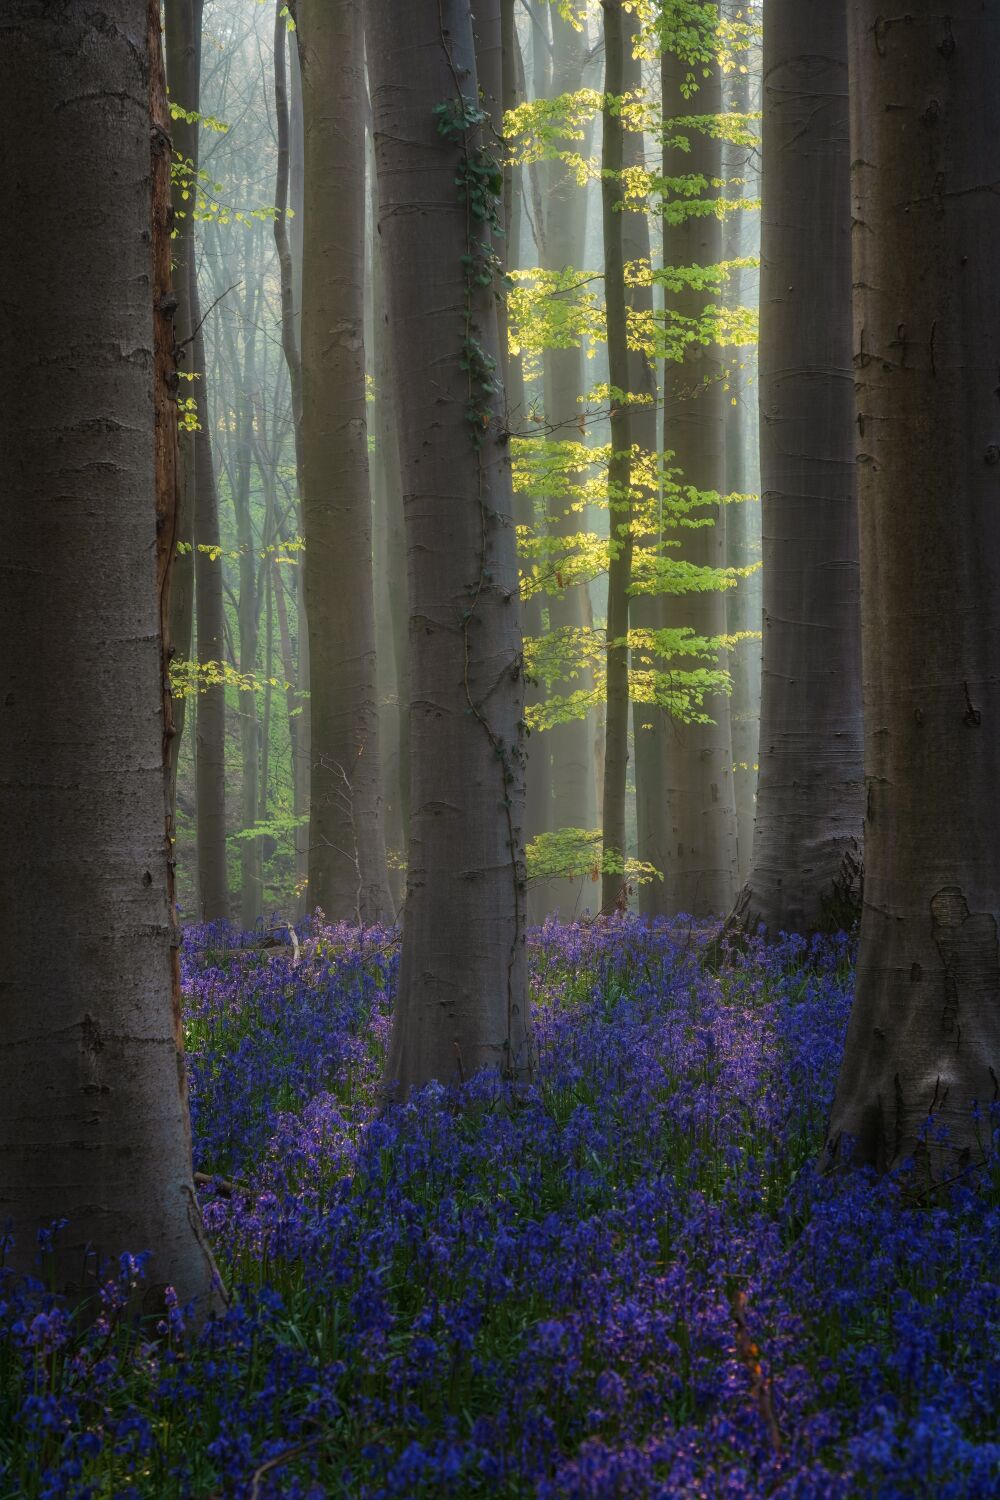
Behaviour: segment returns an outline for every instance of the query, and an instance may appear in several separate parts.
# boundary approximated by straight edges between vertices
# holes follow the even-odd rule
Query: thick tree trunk
[[[729,698],[725,693],[707,695],[703,709],[712,722],[686,724],[675,720],[666,727],[662,846],[651,858],[666,879],[651,887],[659,909],[669,915],[682,912],[701,917],[728,912],[736,892],[736,822]],[[668,465],[680,471],[679,483],[703,493],[725,490],[725,414],[724,367],[719,347],[689,341],[682,361],[666,361],[664,393],[664,446]],[[716,266],[722,259],[722,223],[715,214],[687,214],[679,224],[664,224],[664,260],[669,267]],[[722,108],[721,71],[714,65],[692,99],[684,94],[688,66],[666,52],[661,69],[664,117],[718,114]],[[689,627],[701,637],[719,637],[726,632],[726,602],[721,591],[711,590],[666,597],[663,618],[669,628]],[[693,518],[709,524],[679,530],[682,546],[669,554],[701,567],[721,568],[725,561],[725,523],[720,504],[698,505]],[[690,152],[665,148],[664,175],[691,174],[705,178],[704,197],[713,198],[721,169],[721,143],[705,131],[690,129]],[[667,313],[699,319],[706,309],[706,292],[693,287],[666,297]],[[682,657],[675,664],[682,670],[690,663]]]
[[[170,559],[174,500],[154,466],[154,259],[151,255],[150,92],[156,105],[154,131],[156,253],[164,266],[169,150],[160,60],[159,9],[143,0],[107,0],[98,16],[73,6],[13,0],[0,13],[0,166],[15,234],[0,235],[0,391],[5,419],[0,461],[5,547],[0,603],[4,650],[0,673],[0,834],[7,856],[0,865],[0,899],[6,955],[0,989],[5,1024],[0,1063],[0,1218],[15,1227],[8,1265],[35,1271],[35,1230],[66,1217],[53,1260],[56,1286],[93,1294],[110,1259],[125,1251],[152,1250],[147,1295],[152,1306],[167,1283],[208,1308],[215,1299],[213,1265],[200,1226],[191,1170],[188,1112],[183,1070],[169,844],[165,835],[164,676],[157,574]],[[175,441],[171,391],[157,397],[161,441]]]
[[[330,918],[372,922],[393,917],[387,876],[379,747],[372,572],[372,521],[368,463],[363,326],[365,144],[361,0],[331,6],[316,0],[300,0],[295,10],[303,90],[305,142],[305,207],[302,346],[303,386],[303,498],[306,604],[311,666],[311,759],[309,900]]]
[[[989,1148],[988,1105],[997,1098],[1000,1069],[1000,830],[998,823],[1000,688],[1000,447],[997,442],[997,343],[1000,309],[994,250],[1000,238],[1000,155],[1000,11],[975,0],[940,7],[921,0],[889,19],[872,0],[850,4],[855,314],[854,365],[857,385],[865,699],[865,883],[857,989],[831,1127],[833,1146],[852,1137],[857,1160],[883,1167],[911,1155],[930,1156],[930,1168],[948,1174]]]
[[[846,0],[810,7],[793,0],[769,0],[765,9],[760,385],[763,534],[763,661],[758,798],[752,866],[732,919],[741,926],[805,933],[849,918],[859,865],[862,807],[862,755],[856,493],[853,460],[853,380],[850,356],[851,290]]]
[[[631,406],[627,400],[611,395],[611,453],[608,472],[609,556],[606,667],[606,723],[603,794],[603,843],[605,866],[602,884],[602,909],[607,912],[627,904],[624,864],[626,853],[626,791],[629,709],[629,595],[632,555],[631,446]],[[628,393],[630,376],[623,238],[623,126],[618,103],[625,89],[625,51],[633,46],[620,0],[602,0],[605,67],[602,148],[602,194],[607,342],[611,390]]]
[[[456,1081],[485,1066],[522,1078],[529,1069],[524,932],[522,662],[510,472],[504,435],[503,395],[489,375],[499,356],[493,288],[480,286],[466,258],[476,253],[466,193],[458,183],[481,160],[482,132],[463,128],[464,100],[478,98],[472,30],[466,0],[370,0],[368,47],[391,343],[397,390],[409,571],[412,807],[403,952],[386,1083],[402,1097],[429,1080]],[[408,378],[416,369],[431,372],[432,379]]]
[[[171,121],[172,146],[185,165],[185,174],[177,178],[172,194],[174,212],[173,287],[177,304],[174,321],[181,373],[191,373],[193,334],[191,283],[195,275],[194,195],[182,196],[192,181],[187,173],[196,173],[199,159],[199,125],[182,117]],[[172,656],[186,660],[191,656],[194,592],[193,535],[194,531],[195,487],[194,433],[183,429],[179,438],[179,460],[176,538],[186,548],[174,557],[171,578],[171,604],[168,641]],[[197,112],[200,92],[201,24],[203,0],[164,0],[166,69],[171,99],[185,110]],[[174,701],[174,735],[170,742],[169,759],[171,810],[175,801],[177,770],[187,705],[184,697]],[[197,382],[182,381],[178,394],[198,399]]]

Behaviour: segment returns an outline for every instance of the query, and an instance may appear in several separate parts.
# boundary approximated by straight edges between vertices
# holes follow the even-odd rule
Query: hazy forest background
[[[219,536],[183,539],[177,577],[198,569],[205,598],[221,587],[221,626],[190,625],[191,588],[178,589],[175,674],[181,730],[177,774],[178,897],[185,916],[255,921],[321,906],[331,918],[397,913],[403,901],[408,796],[406,559],[370,149],[366,155],[365,318],[375,615],[373,639],[364,640],[363,575],[347,569],[321,661],[310,664],[302,623],[303,531],[296,463],[308,463],[294,401],[302,343],[303,107],[299,61],[266,7],[208,5],[204,25],[198,177],[178,182],[177,214],[191,216],[205,352],[204,373],[188,365],[189,447],[212,444]],[[631,408],[629,753],[624,792],[625,847],[609,855],[636,908],[650,915],[728,911],[749,866],[755,799],[760,687],[760,539],[756,367],[759,132],[759,16],[743,5],[723,16],[720,63],[705,8],[694,7],[680,57],[660,56],[651,10],[623,12],[624,287],[628,308],[628,389],[642,399]],[[508,277],[505,411],[515,483],[529,697],[528,862],[531,919],[600,912],[607,696],[606,651],[610,535],[625,519],[609,506],[611,385],[604,300],[601,171],[604,50],[599,12],[549,4],[513,7],[514,74],[507,99],[494,100],[496,162],[509,163],[498,254]],[[376,710],[381,776],[354,787],[368,745],[360,740],[329,767],[330,797],[348,817],[383,818],[391,904],[364,910],[359,881],[309,890],[310,669],[341,695],[342,657],[367,652],[363,690]],[[678,858],[666,830],[684,807],[692,850]],[[197,747],[220,771],[196,784]],[[197,808],[219,837],[197,836]],[[662,117],[678,121],[663,141]]]
[[[39,0],[0,0],[0,935],[0,1500],[222,1498],[638,1500],[651,1496],[986,1500],[1000,1494],[1000,671],[1000,6],[993,0],[913,0],[892,16],[868,0]]]

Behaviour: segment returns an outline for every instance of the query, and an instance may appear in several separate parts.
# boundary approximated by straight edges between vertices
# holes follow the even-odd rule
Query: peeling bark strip
[[[158,566],[173,499],[163,491],[159,548],[157,532],[149,46],[160,39],[147,0],[105,0],[99,11],[45,0],[8,0],[0,13],[0,169],[16,234],[0,235],[0,400],[4,413],[0,490],[5,547],[0,583],[0,821],[0,914],[7,957],[0,983],[0,1221],[14,1220],[16,1269],[34,1269],[36,1228],[66,1217],[53,1262],[57,1283],[75,1293],[91,1293],[99,1256],[151,1249],[150,1298],[167,1282],[207,1307],[213,1299],[213,1268],[197,1220],[175,1018],[169,854],[164,836],[164,699]]]
[[[761,253],[760,428],[763,548],[763,630],[759,778],[752,864],[732,921],[748,929],[809,933],[850,913],[862,828],[862,752],[859,581],[850,310],[851,278],[846,0],[807,5],[800,0],[767,0],[764,17],[762,247]]]
[[[857,1158],[884,1167],[903,1155],[929,1152],[935,1178],[981,1153],[972,1107],[994,1102],[1000,1070],[1000,803],[1000,682],[995,668],[1000,632],[1000,470],[985,457],[998,435],[997,363],[1000,346],[1000,293],[994,253],[1000,238],[1000,197],[977,186],[1000,181],[1000,10],[979,0],[909,4],[906,16],[883,18],[874,0],[851,0],[850,15],[855,281],[855,374],[858,406],[867,786],[865,889],[856,998],[831,1126],[831,1143],[854,1137]],[[949,1145],[937,1143],[938,1126],[947,1127]],[[929,1114],[934,1128],[921,1143]]]
[[[308,900],[333,920],[390,921],[393,913],[387,873],[379,744],[372,563],[372,520],[368,462],[364,338],[364,127],[363,30],[361,0],[298,0],[295,11],[303,97],[305,153],[301,436],[305,587],[311,678],[311,756]],[[418,379],[419,361],[406,374]]]
[[[499,363],[494,289],[476,284],[463,257],[476,254],[465,193],[456,185],[478,144],[476,129],[462,130],[461,121],[479,98],[468,0],[369,0],[368,47],[390,340],[398,382],[398,414],[408,562],[411,656],[411,817],[408,878],[401,968],[386,1083],[403,1096],[431,1079],[455,1082],[486,1066],[520,1078],[528,1069],[524,924],[522,693],[517,571],[502,391],[471,376]]]

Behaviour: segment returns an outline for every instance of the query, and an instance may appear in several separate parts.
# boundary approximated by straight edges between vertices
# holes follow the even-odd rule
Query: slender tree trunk
[[[803,933],[848,919],[859,867],[862,811],[862,745],[859,588],[850,331],[851,288],[846,0],[806,7],[791,0],[769,0],[765,11],[760,382],[764,620],[759,787],[752,868],[733,917],[742,926]]]
[[[555,829],[570,827],[592,829],[597,826],[592,716],[554,726],[546,735],[552,759],[552,824]],[[582,266],[584,260],[585,198],[572,171],[560,162],[549,162],[546,172],[545,267],[553,271]],[[545,417],[552,439],[558,443],[579,443],[581,473],[587,461],[582,428],[583,354],[579,347],[552,349],[545,353]],[[583,41],[581,34],[552,7],[553,46],[551,88],[553,95],[573,92],[582,85]],[[590,625],[585,585],[576,585],[551,596],[549,603],[550,629],[581,633]],[[557,538],[572,538],[581,528],[580,516],[557,497],[550,502],[550,534]],[[549,895],[559,905],[571,904],[579,888],[559,881]],[[555,684],[554,691],[567,693],[593,685],[588,671],[583,677]]]
[[[386,1082],[402,1096],[433,1078],[451,1082],[488,1065],[522,1078],[529,1068],[524,933],[522,663],[510,472],[504,435],[503,398],[490,375],[499,355],[493,289],[479,285],[466,257],[475,254],[462,180],[480,159],[482,132],[463,127],[464,99],[477,99],[477,85],[470,11],[464,0],[370,0],[368,49],[393,366],[400,377],[419,368],[435,372],[433,380],[398,379],[399,423],[409,568],[412,810],[402,960]]]
[[[235,471],[232,493],[239,558],[239,590],[237,614],[239,671],[244,677],[256,675],[259,640],[256,539],[251,510],[251,493],[257,378],[256,359],[257,326],[262,290],[251,282],[250,269],[254,259],[251,238],[245,246],[245,292],[242,302],[242,367],[236,400]],[[242,770],[241,829],[252,829],[257,821],[260,751],[260,733],[255,690],[239,691],[239,720]],[[262,852],[259,837],[240,840],[240,920],[243,930],[252,930],[263,912]],[[227,340],[233,369],[238,371],[236,339]]]
[[[34,1273],[37,1230],[58,1218],[70,1221],[55,1243],[54,1282],[75,1295],[95,1293],[111,1258],[126,1250],[151,1250],[147,1300],[152,1310],[168,1283],[206,1309],[216,1300],[214,1268],[200,1224],[193,1183],[181,1037],[171,857],[164,816],[169,701],[162,636],[167,613],[176,498],[170,466],[177,436],[173,392],[166,385],[174,347],[169,304],[169,132],[162,72],[158,6],[142,0],[106,0],[100,15],[12,0],[0,14],[0,92],[6,208],[19,232],[0,236],[0,384],[5,422],[0,468],[5,537],[0,612],[5,647],[0,673],[0,833],[7,856],[0,867],[0,910],[6,942],[0,1082],[0,1216],[15,1232],[7,1264]]]
[[[729,656],[733,683],[730,712],[733,749],[739,884],[744,884],[750,869],[755,815],[760,716],[761,626],[761,577],[759,568],[726,594],[728,634],[741,637]],[[737,351],[730,383],[730,400],[726,413],[726,489],[730,494],[757,494],[759,479],[754,462],[756,443],[747,439],[758,426],[754,348]],[[760,505],[755,499],[729,505],[726,520],[727,565],[745,569],[760,562]],[[724,173],[729,193],[752,199],[759,194],[754,151],[734,143],[724,155]],[[733,262],[753,252],[747,243],[757,216],[741,209],[728,215],[724,225],[724,259]],[[751,109],[750,70],[729,74],[727,110],[748,120]],[[746,268],[732,272],[726,284],[726,302],[736,310],[754,299],[753,273]],[[742,11],[742,0],[730,0],[730,15],[737,20]]]
[[[632,714],[635,765],[637,855],[641,860],[654,863],[655,835],[662,793],[665,720],[663,711],[654,704],[636,699]],[[630,407],[631,438],[639,453],[654,461],[659,449],[658,391],[655,366],[649,354],[640,349],[628,349],[628,390],[646,400]],[[624,259],[639,264],[651,264],[650,221],[645,209],[622,212]],[[640,30],[638,13],[625,13],[626,39],[623,56],[624,89],[637,92],[642,86],[642,63],[633,55]],[[662,624],[662,607],[660,599],[640,592],[630,600],[630,623],[636,630],[653,631]],[[643,134],[631,130],[624,132],[623,155],[625,167],[646,168]],[[653,286],[630,285],[625,289],[629,307],[641,317],[653,317]],[[655,654],[635,648],[632,653],[633,674],[650,673],[656,668]],[[640,911],[648,915],[656,909],[650,885],[639,887],[637,902]],[[640,505],[651,511],[658,495],[642,489],[632,475],[632,491]],[[657,519],[650,515],[650,524],[637,540],[647,548],[660,540]]]
[[[627,398],[611,395],[611,454],[608,473],[609,557],[606,672],[607,694],[603,808],[603,842],[605,866],[602,887],[602,909],[606,912],[627,902],[624,864],[626,853],[626,783],[628,752],[629,690],[629,593],[632,555],[631,448],[631,407]],[[602,161],[603,234],[609,375],[612,391],[628,393],[631,372],[628,347],[623,230],[623,126],[618,102],[625,91],[625,49],[631,50],[631,35],[620,0],[602,0],[605,61]]]
[[[1000,831],[998,821],[1000,689],[1000,447],[997,443],[997,338],[1000,310],[994,251],[1000,235],[1000,200],[991,185],[1000,180],[1000,97],[995,64],[1000,46],[1000,11],[974,0],[941,7],[922,1],[887,19],[872,0],[851,0],[850,15],[855,307],[854,367],[857,384],[866,740],[865,884],[856,996],[831,1125],[831,1143],[855,1139],[855,1160],[884,1167],[912,1155],[946,1176],[989,1149],[988,1104],[996,1099],[1000,1058]]]
[[[224,686],[220,682],[203,689],[196,701],[196,739],[195,772],[199,916],[205,922],[230,917],[226,837],[226,710]],[[218,496],[206,391],[208,378],[203,331],[199,328],[194,340],[193,366],[200,374],[200,425],[194,436],[195,486],[196,501],[195,526],[196,653],[200,666],[225,662],[225,629]],[[201,321],[196,280],[192,280],[192,302],[196,328]]]
[[[393,917],[387,876],[379,747],[372,579],[372,521],[368,463],[364,346],[364,102],[361,0],[347,0],[336,6],[301,0],[296,9],[305,125],[305,225],[303,287],[303,499],[307,622],[310,634],[312,763],[310,806],[309,898],[332,918],[375,922]]]
[[[666,727],[663,846],[654,862],[664,873],[664,882],[651,887],[662,911],[703,917],[728,911],[735,894],[737,849],[732,750],[728,695],[708,694],[703,707],[711,722],[686,724],[675,720]],[[680,483],[704,494],[725,491],[725,417],[724,368],[719,347],[688,341],[682,361],[666,361],[664,392],[664,445],[668,466],[680,470]],[[669,267],[717,266],[722,257],[721,220],[714,214],[687,214],[679,224],[664,224],[664,261]],[[713,65],[693,99],[685,94],[688,65],[664,52],[661,70],[664,117],[718,114],[722,109],[721,72]],[[726,634],[726,604],[721,591],[711,590],[666,597],[663,617],[668,628],[690,627],[697,636],[714,638]],[[670,554],[700,567],[721,568],[725,561],[724,519],[720,505],[710,501],[696,507],[694,518],[706,524],[679,530],[682,546]],[[663,175],[690,174],[705,178],[704,197],[713,198],[721,171],[720,142],[704,131],[692,127],[688,152],[665,146]],[[700,319],[706,308],[706,292],[694,287],[666,296],[667,314]],[[690,661],[681,657],[676,664],[683,670]],[[720,653],[718,664],[725,667],[725,653]]]
[[[185,175],[178,177],[172,192],[174,219],[173,260],[173,288],[177,304],[174,320],[181,373],[191,372],[193,331],[191,282],[196,275],[194,214],[194,195],[183,198],[197,172],[199,156],[199,124],[180,117],[171,121],[172,146],[185,165]],[[191,655],[194,593],[194,569],[193,548],[195,497],[194,433],[185,429],[180,432],[176,536],[186,549],[176,554],[172,567],[169,645],[172,656],[186,660]],[[188,111],[198,111],[200,92],[201,28],[203,0],[165,0],[164,9],[167,77],[172,101]],[[186,698],[176,699],[173,708],[175,733],[169,745],[170,807],[174,808],[178,762],[186,712]],[[198,398],[197,382],[183,381],[179,389],[180,396]]]

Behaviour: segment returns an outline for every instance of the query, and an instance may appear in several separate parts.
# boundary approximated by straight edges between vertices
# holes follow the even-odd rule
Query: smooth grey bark
[[[303,93],[305,157],[302,352],[303,394],[302,439],[306,610],[310,644],[311,750],[309,900],[330,918],[369,922],[392,919],[393,909],[387,874],[379,745],[372,570],[372,521],[367,441],[364,335],[365,136],[362,14],[360,0],[330,6],[317,0],[299,0],[295,10]]]
[[[728,696],[722,692],[706,695],[704,710],[712,722],[686,724],[673,719],[666,727],[663,817],[653,862],[665,878],[649,887],[657,910],[667,915],[682,913],[703,917],[728,912],[736,891],[736,815]],[[724,365],[719,347],[687,340],[682,359],[664,362],[664,445],[668,466],[680,470],[678,482],[703,494],[725,492],[725,416]],[[678,224],[664,223],[664,262],[669,267],[717,266],[722,257],[722,221],[714,214],[688,214]],[[663,111],[666,120],[720,113],[722,106],[721,71],[713,65],[693,99],[684,94],[688,66],[668,52],[661,59]],[[725,562],[725,521],[721,505],[710,501],[696,506],[692,518],[710,524],[678,528],[679,548],[669,554],[702,568],[721,568]],[[709,589],[665,597],[663,617],[666,628],[690,627],[697,636],[715,638],[726,632],[726,604],[722,591]],[[705,198],[717,196],[713,183],[721,176],[721,143],[703,130],[690,129],[688,153],[664,144],[664,177],[689,174],[705,178]],[[689,287],[665,296],[666,316],[699,319],[707,311],[705,290]],[[675,665],[683,671],[690,661],[679,656]],[[725,653],[719,653],[718,664],[725,667]]]
[[[193,542],[195,501],[195,462],[192,432],[182,429],[179,435],[179,460],[176,541],[186,544],[172,562],[169,646],[172,656],[186,661],[191,655],[194,594]],[[203,0],[164,0],[164,40],[167,80],[172,101],[188,111],[197,111],[200,91],[201,24]],[[196,274],[193,196],[185,200],[182,194],[189,184],[186,178],[178,176],[172,190],[175,236],[173,240],[173,288],[177,304],[174,317],[180,374],[191,372],[193,329],[191,283]],[[199,154],[199,129],[197,121],[190,123],[182,117],[171,121],[172,150],[197,173]],[[174,806],[178,765],[187,705],[183,696],[173,703],[174,732],[169,749],[170,799]],[[197,382],[181,381],[178,393],[182,398],[197,397]]]
[[[913,1155],[933,1174],[951,1175],[989,1148],[986,1108],[996,1097],[1000,1060],[1000,833],[998,819],[1000,691],[996,656],[1000,630],[1000,447],[997,440],[997,352],[1000,300],[994,253],[1000,233],[1000,93],[995,64],[1000,46],[1000,11],[973,0],[942,7],[920,0],[889,19],[872,0],[853,0],[849,7],[858,467],[860,489],[866,782],[865,877],[856,995],[830,1129],[832,1146],[855,1140],[854,1160],[885,1167]]]
[[[757,569],[727,593],[727,625],[730,636],[739,637],[728,658],[733,685],[730,708],[737,826],[738,876],[741,889],[750,869],[755,818],[760,715],[761,625],[760,521],[757,416],[756,348],[736,350],[726,417],[726,488],[729,493],[754,497],[726,508],[726,558],[728,566],[743,569],[753,566]],[[730,194],[753,200],[760,195],[755,150],[734,143],[724,155],[724,174]],[[724,258],[730,263],[754,253],[753,233],[759,228],[757,215],[743,209],[728,214],[724,224]],[[749,58],[747,71],[728,75],[726,109],[748,121],[753,107]],[[756,302],[757,277],[750,268],[733,269],[726,284],[726,302],[736,309]],[[730,7],[734,20],[743,7],[733,2]]]
[[[386,762],[387,798],[398,806],[399,854],[404,865],[410,817],[410,744],[409,612],[407,594],[407,562],[395,395],[389,343],[382,241],[376,230],[373,236],[373,358],[375,373],[375,449],[373,457],[373,488],[377,486],[383,505],[385,587],[381,603],[388,616],[385,641],[392,658],[392,678],[395,695],[395,764],[391,787],[388,780],[390,768]],[[374,212],[377,222],[377,193],[373,175]]]
[[[502,392],[467,369],[473,339],[496,368],[499,352],[495,296],[465,273],[471,246],[466,197],[455,183],[464,161],[484,143],[476,130],[454,140],[439,132],[436,106],[478,97],[470,11],[465,0],[368,0],[368,47],[390,339],[395,370],[409,574],[411,693],[411,815],[406,908],[400,976],[386,1076],[388,1091],[403,1096],[431,1079],[452,1082],[488,1066],[520,1079],[529,1069],[524,907],[522,718],[523,699],[516,554]],[[407,378],[420,368],[429,378]]]
[[[275,0],[274,54],[275,110],[277,146],[274,235],[279,264],[281,300],[281,343],[289,378],[292,415],[299,522],[301,526],[302,465],[302,379],[297,298],[296,260],[289,228],[289,199],[295,146],[301,152],[301,119],[295,122],[295,102],[301,117],[301,86],[293,90],[293,107],[290,112],[288,81],[288,18],[284,13],[284,0]],[[298,821],[295,831],[296,875],[298,887],[305,888],[308,876],[308,816],[309,781],[308,661],[300,655],[297,676],[286,676],[286,682],[299,684],[297,694],[292,688],[286,689],[292,771],[293,815]],[[299,582],[298,597],[300,644],[304,639],[304,590]],[[296,46],[292,46],[293,81],[298,75]],[[292,224],[300,217],[293,209]]]
[[[626,790],[629,713],[629,596],[633,542],[632,537],[631,462],[632,452],[631,403],[626,399],[612,397],[610,405],[611,449],[608,471],[609,543],[606,666],[606,721],[603,798],[603,847],[605,866],[602,882],[602,910],[606,912],[627,906],[627,889],[623,871],[626,854]],[[623,212],[624,131],[618,103],[625,89],[625,52],[633,47],[621,0],[602,0],[605,62],[602,146],[602,210],[607,334],[610,386],[620,392],[629,393],[630,366],[626,304]]]
[[[862,750],[859,583],[850,329],[851,278],[846,0],[806,7],[793,0],[768,0],[764,15],[760,420],[763,547],[763,651],[759,778],[752,866],[731,921],[744,927],[805,933],[849,919],[859,871],[862,809]]]
[[[157,490],[153,410],[170,442],[171,396],[154,380],[154,260],[167,267],[168,129],[160,60],[159,8],[142,0],[106,0],[97,15],[75,5],[10,0],[0,13],[0,168],[14,232],[0,236],[0,392],[4,413],[0,482],[5,541],[0,584],[0,620],[5,646],[0,671],[0,909],[6,954],[0,989],[4,1026],[0,1060],[0,1219],[13,1224],[14,1244],[5,1261],[19,1272],[36,1272],[36,1230],[66,1217],[52,1261],[55,1286],[76,1296],[95,1293],[110,1259],[125,1251],[152,1251],[145,1298],[153,1311],[167,1283],[208,1310],[216,1300],[214,1268],[201,1227],[192,1177],[188,1112],[182,1060],[171,858],[165,823],[164,677],[158,561],[170,559],[167,533],[157,539],[158,508],[168,529],[174,497]],[[151,191],[151,102],[157,205]]]

